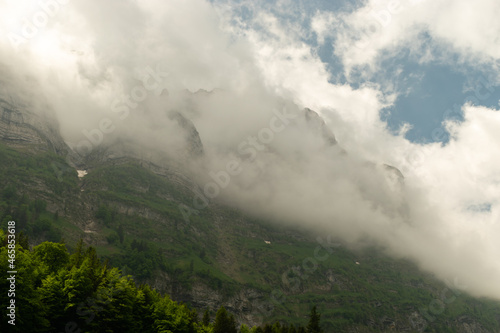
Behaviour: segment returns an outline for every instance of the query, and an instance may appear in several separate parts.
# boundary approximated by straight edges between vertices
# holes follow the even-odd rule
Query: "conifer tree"
[[[209,326],[210,324],[210,315],[209,308],[207,308],[204,313],[203,316],[202,320],[202,324],[205,326]]]
[[[311,310],[310,316],[309,323],[306,329],[307,333],[323,333],[323,331],[320,326],[320,320],[321,314],[317,313],[317,310],[315,305]]]
[[[214,329],[213,333],[237,333],[237,330],[234,318],[233,316],[228,314],[227,310],[222,306],[221,307],[217,312],[214,325]]]

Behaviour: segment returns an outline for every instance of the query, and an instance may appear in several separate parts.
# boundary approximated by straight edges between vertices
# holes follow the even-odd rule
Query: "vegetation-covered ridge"
[[[205,311],[203,318],[199,317],[197,311],[176,302],[166,295],[162,295],[146,284],[137,285],[130,276],[124,276],[119,269],[110,267],[99,259],[94,248],[85,246],[81,240],[70,255],[64,243],[44,242],[30,249],[27,238],[22,236],[18,237],[18,245],[8,247],[7,235],[0,229],[0,267],[9,267],[9,254],[15,253],[16,276],[14,294],[0,293],[1,304],[10,304],[12,299],[15,300],[14,316],[5,318],[0,322],[1,332],[64,332],[69,333],[84,332],[157,333],[238,333],[262,332],[281,333],[303,332],[314,333],[322,332],[319,323],[320,316],[313,307],[308,328],[290,326],[281,323],[251,328],[243,324],[238,331],[234,317],[223,306],[218,310],[214,321],[211,321],[209,310]],[[1,279],[0,288],[5,291],[9,290],[11,281],[5,277]]]
[[[58,155],[48,152],[37,152],[7,147],[0,143],[0,226],[6,229],[8,221],[16,220],[16,230],[27,234],[33,246],[48,241],[65,243],[71,250],[80,238],[93,247],[100,258],[109,260],[110,266],[119,268],[123,275],[132,275],[136,283],[146,283],[159,292],[202,312],[209,306],[212,317],[222,304],[235,317],[236,322],[257,325],[278,322],[306,326],[312,305],[317,305],[323,327],[326,332],[470,332],[500,332],[500,303],[491,300],[475,298],[455,290],[420,270],[411,262],[387,257],[377,249],[354,251],[342,246],[323,248],[317,253],[318,241],[308,233],[250,217],[242,212],[212,203],[186,220],[179,209],[180,204],[192,205],[193,191],[166,168],[160,173],[148,163],[132,159],[96,161],[83,178]]]

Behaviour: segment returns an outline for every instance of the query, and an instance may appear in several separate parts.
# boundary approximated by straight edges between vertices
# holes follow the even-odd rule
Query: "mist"
[[[447,122],[450,143],[415,144],[405,139],[403,127],[399,133],[391,133],[379,116],[382,109],[395,101],[394,93],[374,84],[334,83],[315,51],[301,40],[302,30],[281,24],[272,13],[255,8],[254,26],[237,21],[230,3],[199,0],[149,1],[94,1],[46,1],[51,5],[22,6],[10,1],[0,3],[2,39],[0,46],[3,93],[34,112],[45,112],[56,118],[65,141],[79,156],[119,142],[174,159],[186,146],[187,135],[170,116],[177,111],[193,123],[199,133],[204,153],[201,159],[185,159],[205,201],[223,203],[266,218],[335,237],[354,247],[368,242],[381,246],[391,256],[410,259],[443,281],[458,281],[459,287],[473,295],[500,298],[500,226],[499,221],[500,171],[500,115],[496,109],[463,104],[464,122]],[[193,197],[192,209],[203,209],[203,202]]]

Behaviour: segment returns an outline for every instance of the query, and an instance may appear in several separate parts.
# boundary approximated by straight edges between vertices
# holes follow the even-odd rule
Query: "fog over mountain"
[[[398,133],[389,130],[379,113],[394,102],[402,92],[392,86],[389,77],[386,85],[359,79],[373,74],[383,53],[406,47],[410,37],[418,42],[410,47],[425,61],[448,61],[442,45],[460,56],[456,63],[492,69],[491,82],[498,82],[499,45],[497,23],[491,31],[490,20],[479,18],[481,12],[499,18],[500,8],[495,1],[481,1],[477,15],[463,16],[470,5],[464,1],[424,1],[416,7],[404,7],[379,34],[367,36],[361,23],[373,6],[380,6],[381,1],[367,1],[351,8],[351,12],[295,12],[292,1],[278,1],[275,9],[244,2],[191,0],[101,1],[91,0],[45,1],[29,6],[22,2],[0,1],[0,30],[1,94],[25,105],[32,112],[47,113],[58,120],[62,136],[78,157],[115,142],[127,142],[143,151],[163,152],[175,160],[195,133],[189,130],[192,121],[203,146],[198,158],[188,157],[190,174],[200,184],[190,209],[201,210],[206,200],[225,203],[284,224],[299,225],[355,246],[378,244],[392,256],[410,258],[423,269],[472,294],[500,299],[500,131],[499,110],[460,101],[464,121],[447,121],[445,126],[450,135],[450,142],[413,143],[404,137],[410,126],[402,126]],[[333,36],[346,81],[338,82],[318,55],[316,48],[304,40],[314,38],[319,45]],[[296,21],[307,15],[311,27],[308,31]],[[244,21],[240,12],[245,5],[251,17]],[[419,37],[424,32],[434,40],[428,44]],[[352,46],[358,41],[364,41],[362,49]],[[486,26],[494,35],[480,32]],[[277,13],[293,18],[283,20]]]

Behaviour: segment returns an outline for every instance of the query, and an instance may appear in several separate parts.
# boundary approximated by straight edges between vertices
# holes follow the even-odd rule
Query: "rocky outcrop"
[[[169,114],[169,118],[177,123],[177,124],[183,131],[185,135],[185,147],[183,147],[188,156],[193,157],[199,157],[204,154],[204,150],[202,142],[198,132],[194,124],[182,114],[174,111]]]
[[[62,138],[59,134],[57,123],[55,120],[31,111],[25,105],[16,103],[15,101],[7,101],[8,96],[0,96],[0,140],[8,145],[19,148],[27,148],[41,150],[47,150],[62,154],[68,149]]]
[[[174,124],[177,130],[175,135],[181,136],[175,139],[175,144],[171,144],[166,148],[156,142],[146,143],[137,142],[132,139],[124,137],[114,138],[97,146],[88,154],[80,154],[75,150],[70,152],[67,157],[72,164],[81,168],[87,168],[91,169],[103,163],[107,163],[120,164],[132,161],[139,161],[156,174],[164,175],[174,173],[178,173],[180,178],[185,177],[186,166],[194,160],[198,160],[204,156],[204,149],[202,141],[196,128],[191,121],[178,112],[169,112],[168,117]]]
[[[327,146],[334,146],[338,143],[333,132],[327,127],[325,121],[314,111],[308,108],[303,109],[304,117],[309,128],[316,133],[318,133],[324,139]]]
[[[5,66],[0,63],[0,140],[4,143],[10,146],[25,149],[34,150],[52,151],[62,155],[68,148],[61,136],[59,130],[59,125],[56,119],[53,115],[50,107],[41,93],[37,82],[31,78],[24,77],[22,78],[11,69]]]
[[[253,326],[262,324],[264,318],[263,317],[272,305],[270,295],[254,289],[248,288],[242,288],[230,296],[224,295],[219,291],[211,288],[204,283],[200,281],[195,282],[189,290],[185,289],[170,276],[166,273],[162,272],[156,277],[146,282],[156,289],[168,294],[177,301],[190,304],[201,312],[207,308],[215,311],[223,304],[228,311],[235,315],[237,322]]]

